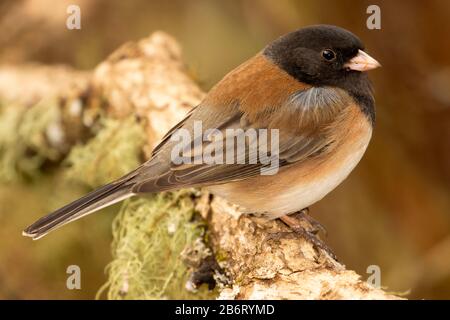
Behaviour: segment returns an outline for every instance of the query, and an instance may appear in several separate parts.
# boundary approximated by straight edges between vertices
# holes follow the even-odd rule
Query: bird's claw
[[[313,228],[310,232],[316,235],[321,231],[325,236],[326,237],[328,236],[328,232],[324,226],[319,222],[309,215],[309,210],[310,209],[306,208],[296,213],[289,215],[297,219],[303,219],[307,221],[311,226]]]
[[[283,235],[290,234],[292,235],[294,233],[299,235],[311,243],[316,250],[320,249],[324,251],[332,258],[337,261],[338,261],[337,257],[333,251],[324,242],[317,238],[316,233],[318,232],[317,227],[313,225],[318,224],[320,230],[324,230],[323,226],[319,223],[308,216],[310,218],[306,218],[307,214],[303,210],[297,214],[297,218],[296,216],[289,216],[287,215],[280,218],[283,222],[291,228],[293,232],[284,232],[279,234],[278,238],[282,237]],[[298,218],[298,215],[307,220],[315,229],[309,232],[304,226],[302,226]],[[309,219],[310,219],[316,223],[312,223]]]

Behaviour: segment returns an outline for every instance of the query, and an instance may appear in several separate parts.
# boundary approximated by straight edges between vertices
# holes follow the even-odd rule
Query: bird
[[[311,25],[296,30],[277,38],[252,57],[224,76],[192,110],[162,138],[147,161],[121,178],[95,190],[38,220],[24,230],[22,234],[36,240],[64,225],[127,198],[144,194],[171,191],[183,188],[203,188],[235,205],[239,206],[244,214],[256,214],[270,220],[279,218],[288,225],[299,227],[291,215],[301,212],[321,199],[339,185],[350,173],[360,161],[368,146],[375,122],[375,103],[372,85],[366,72],[379,67],[380,63],[367,53],[361,40],[348,30],[333,25]],[[270,137],[270,145],[277,145],[276,149],[266,153],[271,161],[248,161],[263,148],[252,140],[244,137],[249,130],[266,130],[277,134]],[[201,157],[212,148],[233,156],[231,162],[207,162]],[[193,133],[196,122],[218,134],[213,140],[199,139]],[[224,140],[235,131],[245,138],[247,148],[228,147]],[[188,152],[187,161],[174,161],[174,152],[177,148]],[[187,133],[188,139],[184,142],[174,139],[181,132]],[[275,170],[269,170],[272,163],[277,165]],[[193,145],[204,147],[191,150]]]

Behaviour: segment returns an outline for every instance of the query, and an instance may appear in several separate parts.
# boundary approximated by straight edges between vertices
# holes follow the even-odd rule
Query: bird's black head
[[[316,25],[303,28],[285,35],[269,44],[262,53],[270,60],[293,77],[302,82],[315,86],[335,86],[343,89],[350,93],[357,100],[365,100],[360,103],[369,104],[367,108],[373,108],[373,99],[371,93],[371,85],[365,72],[380,66],[378,62],[363,51],[364,46],[360,39],[349,31],[335,26],[325,25]]]
[[[350,32],[344,29],[338,27],[326,25],[317,25],[303,28],[285,35],[274,41],[264,49],[264,55],[267,57],[292,76],[301,81],[313,85],[335,85],[350,74],[371,69],[367,64],[366,69],[362,70],[355,68],[355,64],[352,65],[352,59],[357,57],[362,58],[364,46],[360,39]],[[366,60],[369,60],[373,67],[379,66],[376,61],[365,55]]]

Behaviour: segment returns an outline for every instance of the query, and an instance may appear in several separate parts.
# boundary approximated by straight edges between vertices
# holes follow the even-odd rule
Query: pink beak
[[[381,65],[380,63],[365,52],[361,50],[359,50],[357,55],[343,66],[351,70],[359,71],[363,72],[364,71],[368,71],[382,66]]]

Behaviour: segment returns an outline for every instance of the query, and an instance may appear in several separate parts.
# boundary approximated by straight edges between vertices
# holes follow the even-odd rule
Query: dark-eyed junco
[[[143,193],[152,193],[190,187],[206,187],[212,192],[241,207],[244,212],[261,214],[271,218],[284,218],[311,205],[321,199],[345,179],[363,156],[371,137],[375,114],[371,85],[365,71],[380,67],[379,63],[364,52],[362,42],[350,32],[334,26],[318,25],[300,29],[283,36],[271,43],[259,53],[229,73],[216,85],[212,88],[204,100],[167,134],[153,152],[152,158],[124,177],[100,188],[42,218],[27,228],[23,234],[36,239],[65,224],[129,197]],[[270,138],[267,155],[270,161],[249,161],[262,147],[258,141],[256,150],[248,132],[252,130],[268,130]],[[236,132],[236,138],[245,137],[244,148],[230,147],[223,140]],[[215,156],[223,151],[225,161],[207,162],[206,155]],[[204,130],[212,129],[209,133],[196,138],[195,127],[199,122]],[[186,158],[193,161],[182,161],[173,155],[190,149]],[[185,140],[174,139],[175,135],[183,136]],[[216,132],[214,139],[204,137]],[[268,170],[275,162],[276,170]]]

